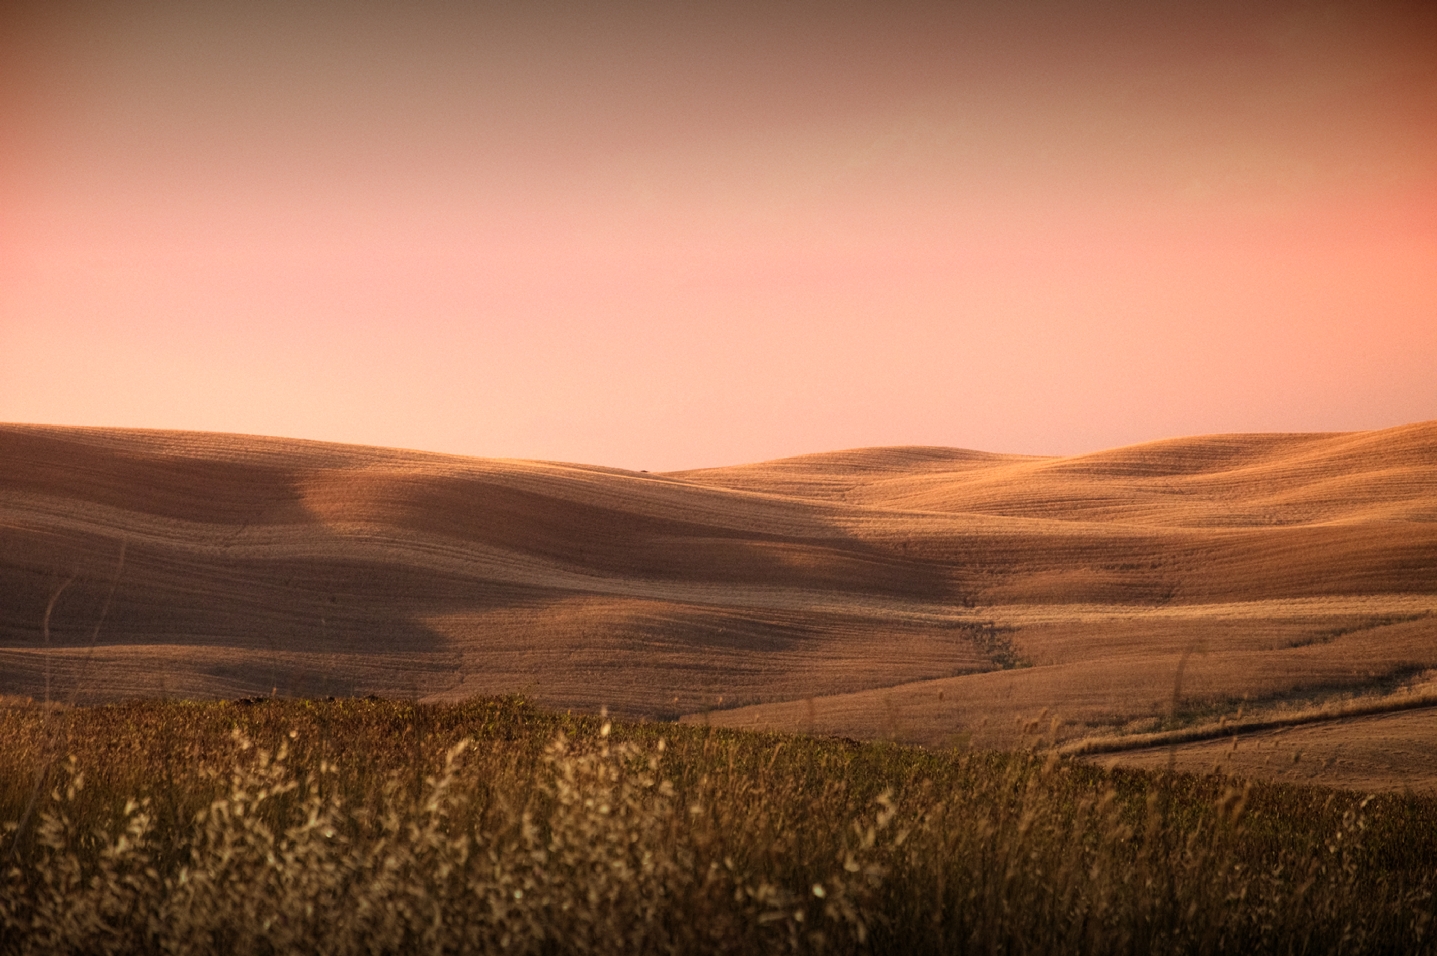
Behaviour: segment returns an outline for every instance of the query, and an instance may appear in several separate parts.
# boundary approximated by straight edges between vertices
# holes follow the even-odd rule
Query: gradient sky
[[[1370,429],[1437,417],[1437,11],[1430,3],[839,3],[71,3],[0,6],[0,420],[234,431],[663,470],[877,444],[926,444],[1066,454],[1188,433]]]

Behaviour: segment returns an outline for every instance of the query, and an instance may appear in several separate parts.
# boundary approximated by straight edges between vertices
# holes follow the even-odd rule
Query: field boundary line
[[[1400,712],[1437,706],[1437,691],[1421,694],[1321,711],[1308,711],[1295,714],[1208,725],[1171,731],[1140,734],[1124,737],[1088,738],[1058,747],[1059,753],[1070,756],[1111,753],[1198,742],[1244,734],[1344,719]]]

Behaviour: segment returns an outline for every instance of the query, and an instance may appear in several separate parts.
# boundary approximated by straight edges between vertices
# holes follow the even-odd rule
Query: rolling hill
[[[1437,711],[1405,710],[1392,750],[1417,754],[1396,770],[1348,740],[1380,717],[1344,715],[1353,701],[1410,706],[1437,674],[1437,422],[1364,433],[1201,436],[1068,457],[1009,456],[942,448],[864,449],[662,475],[557,463],[485,459],[222,434],[0,425],[0,694],[84,703],[138,696],[375,695],[444,699],[519,691],[549,706],[923,742],[1010,746],[1038,714],[1061,716],[1060,740],[1131,740],[1104,758],[1202,763],[1218,758],[1220,731],[1146,751],[1137,745],[1247,714],[1293,717],[1261,732],[1305,739],[1309,760],[1252,764],[1268,773],[1338,774],[1375,786],[1431,785],[1411,768],[1437,764]]]

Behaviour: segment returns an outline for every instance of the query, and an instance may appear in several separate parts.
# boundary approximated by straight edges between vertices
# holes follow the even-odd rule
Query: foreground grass
[[[507,698],[433,707],[386,701],[137,704],[56,712],[18,708],[0,715],[0,928],[0,953],[671,953],[876,952],[1292,953],[1433,952],[1437,798],[1356,794],[1098,769],[1042,753],[940,753],[882,745],[563,716]]]

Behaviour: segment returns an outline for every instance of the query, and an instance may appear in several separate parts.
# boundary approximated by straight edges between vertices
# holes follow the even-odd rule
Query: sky
[[[1437,419],[1437,6],[1423,3],[911,2],[274,2],[49,2],[0,6],[0,421],[229,431],[664,471],[863,446],[917,444],[1068,455],[1165,437],[1221,432],[1358,430]]]

